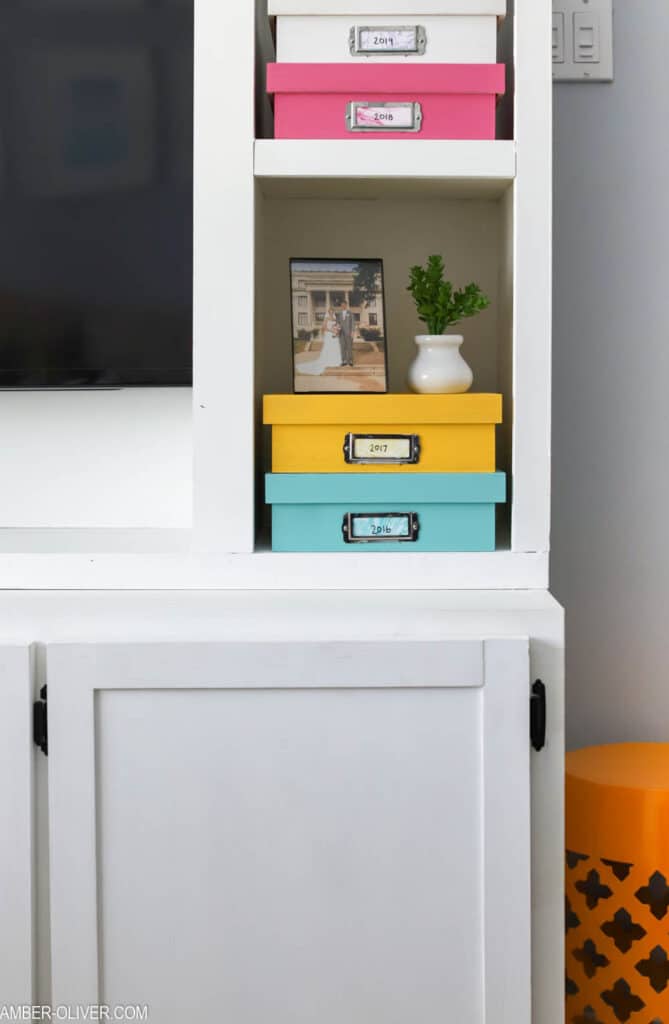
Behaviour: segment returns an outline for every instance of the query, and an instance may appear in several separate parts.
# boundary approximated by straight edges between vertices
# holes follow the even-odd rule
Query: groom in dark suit
[[[342,365],[347,366],[353,366],[353,340],[355,329],[355,318],[346,301],[343,301],[340,306],[336,314],[336,318],[340,331],[339,337],[342,355]]]

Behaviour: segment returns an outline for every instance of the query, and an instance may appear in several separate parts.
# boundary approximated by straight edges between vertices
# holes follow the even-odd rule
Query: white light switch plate
[[[553,0],[552,52],[553,56],[553,79],[557,81],[604,82],[613,81],[613,0]]]

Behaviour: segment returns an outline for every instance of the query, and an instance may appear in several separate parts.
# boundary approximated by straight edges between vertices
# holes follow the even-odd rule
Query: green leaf
[[[414,299],[419,320],[427,325],[430,334],[443,334],[449,327],[454,326],[462,320],[478,314],[490,305],[490,300],[475,283],[468,284],[463,289],[455,290],[453,283],[445,279],[445,265],[442,255],[433,255],[428,257],[425,268],[418,265],[411,267],[408,289]]]

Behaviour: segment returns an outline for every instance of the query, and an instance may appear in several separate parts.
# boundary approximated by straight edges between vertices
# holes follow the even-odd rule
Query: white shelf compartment
[[[16,544],[32,530],[50,530],[55,538],[61,529],[71,535],[94,536],[97,528],[106,531],[136,529],[145,537],[151,530],[189,530],[192,523],[192,390],[186,387],[139,388],[69,389],[4,391],[0,398],[0,435],[4,440],[0,461],[4,494],[0,509],[0,535],[14,532]]]
[[[256,409],[263,394],[292,392],[292,361],[288,269],[290,257],[381,257],[384,263],[389,392],[406,392],[406,372],[415,352],[414,335],[422,330],[407,288],[410,266],[435,253],[444,253],[448,275],[460,286],[475,279],[492,300],[490,309],[460,327],[466,338],[463,353],[475,372],[474,390],[504,394],[504,425],[498,435],[498,466],[512,480],[512,456],[514,317],[514,218],[515,146],[514,142],[407,141],[262,141],[255,145],[256,297]],[[499,516],[497,555],[510,554],[510,502]],[[264,489],[261,469],[269,467],[268,430],[255,482],[260,495]],[[380,557],[376,554],[358,558],[361,577],[378,576],[370,564]],[[502,560],[493,557],[486,585],[494,585]],[[409,557],[404,553],[394,556],[401,575]],[[437,556],[447,579],[450,555]]]

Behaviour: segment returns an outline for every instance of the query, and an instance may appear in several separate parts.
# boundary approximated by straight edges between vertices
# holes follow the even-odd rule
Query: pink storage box
[[[505,66],[501,64],[388,64],[384,65],[277,63],[267,66],[267,89],[275,98],[275,137],[281,139],[407,138],[429,139],[490,140],[495,139],[495,112],[497,96],[505,92]]]

